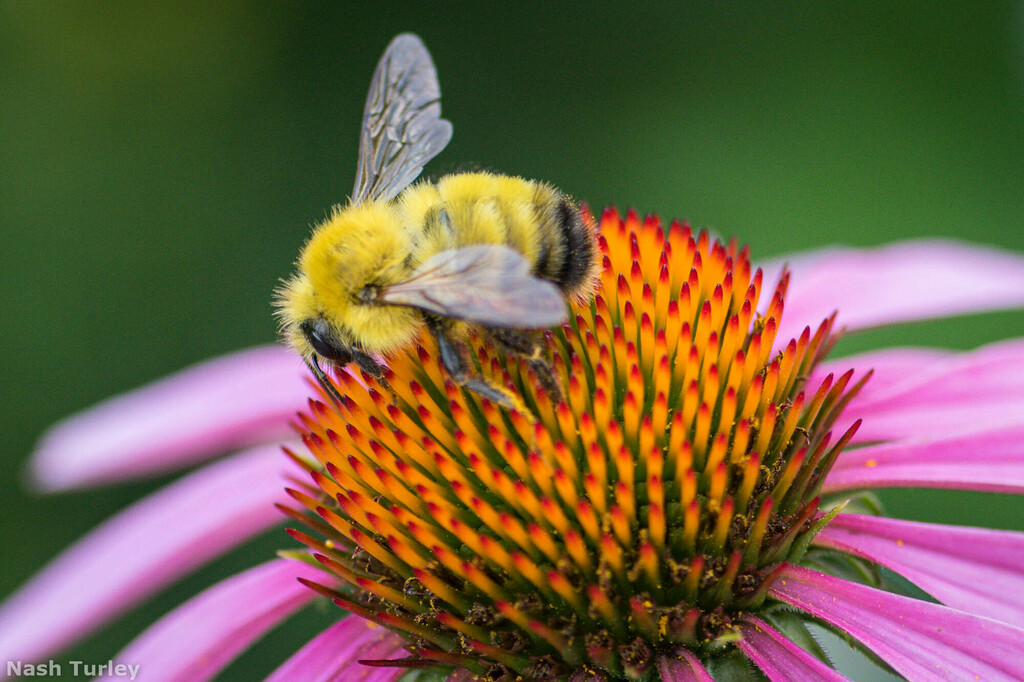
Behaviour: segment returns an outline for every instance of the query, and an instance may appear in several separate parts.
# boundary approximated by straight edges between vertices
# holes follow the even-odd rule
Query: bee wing
[[[381,59],[373,76],[363,116],[358,165],[352,201],[356,205],[372,199],[390,200],[417,177],[426,163],[444,149],[452,135],[452,123],[441,118],[440,91],[436,73],[432,60],[421,40],[413,34],[401,34],[391,42]]]
[[[447,317],[461,319],[492,327],[535,329],[553,326],[565,321],[567,313],[564,295],[552,282],[532,276],[528,262],[519,252],[509,247],[497,245],[476,245],[443,251],[431,257],[415,270],[410,279],[386,288],[380,295],[380,301],[388,304],[410,306]]]

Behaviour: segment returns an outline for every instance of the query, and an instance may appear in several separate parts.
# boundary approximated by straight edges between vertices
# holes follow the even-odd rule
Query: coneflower
[[[282,664],[271,677],[280,680],[516,679],[629,680],[841,679],[805,627],[809,622],[834,630],[908,679],[1018,679],[1024,676],[1024,534],[885,519],[868,490],[885,487],[934,487],[1024,493],[1024,339],[961,353],[903,347],[836,359],[824,357],[842,330],[1024,304],[1024,262],[1019,256],[947,242],[908,242],[871,250],[828,250],[757,269],[737,246],[611,211],[600,220],[606,264],[597,299],[547,339],[565,401],[538,391],[528,369],[479,344],[480,370],[521,397],[521,409],[506,412],[452,385],[439,370],[430,344],[391,360],[392,395],[359,376],[337,375],[338,403],[322,392],[303,408],[297,424],[305,442],[288,446],[296,467],[266,444],[202,468],[118,514],[67,550],[0,606],[0,660],[41,661],[211,558],[278,522],[277,501],[308,528],[290,532],[315,549],[259,565],[209,588],[153,624],[114,658],[140,667],[142,679],[208,679],[288,614],[324,593],[350,611]],[[267,348],[223,359],[73,417],[46,436],[32,463],[36,480],[47,489],[65,489],[165,470],[272,437],[309,394],[298,359]],[[943,604],[895,593],[879,567],[899,573]]]

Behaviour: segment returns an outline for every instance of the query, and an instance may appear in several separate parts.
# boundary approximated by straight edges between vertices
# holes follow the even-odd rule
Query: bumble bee
[[[459,173],[410,186],[427,162],[447,146],[453,132],[450,122],[441,118],[440,91],[432,59],[418,37],[405,33],[392,40],[376,68],[364,110],[355,187],[348,205],[336,207],[330,217],[316,228],[299,255],[296,273],[278,290],[276,304],[284,338],[305,360],[325,389],[333,393],[319,361],[340,367],[352,362],[383,384],[385,370],[378,360],[414,342],[425,327],[437,340],[441,364],[456,383],[505,406],[513,405],[511,394],[476,375],[465,341],[471,329],[480,330],[508,352],[526,358],[535,369],[543,389],[560,396],[550,368],[541,357],[541,338],[528,332],[562,323],[567,317],[566,298],[588,300],[596,286],[597,252],[595,235],[569,197],[545,183],[483,172]]]

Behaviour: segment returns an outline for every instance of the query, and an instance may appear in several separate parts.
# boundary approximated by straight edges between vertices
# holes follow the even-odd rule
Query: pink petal
[[[954,433],[1015,423],[1024,423],[1024,340],[1016,339],[985,347],[969,353],[957,354],[932,363],[916,372],[907,372],[903,380],[856,397],[847,408],[847,414],[864,420],[853,442],[868,442]]]
[[[263,446],[203,468],[138,502],[108,520],[68,548],[0,606],[0,660],[37,660],[85,635],[208,560],[282,520],[281,513],[271,505],[276,501],[285,501],[282,473],[289,465],[277,446]]]
[[[953,680],[1017,681],[1024,678],[1024,630],[1003,623],[935,604],[897,595],[816,572],[802,567],[789,566],[770,590],[770,596],[801,609],[845,631],[868,647],[901,674],[912,680]]]
[[[713,678],[695,655],[685,649],[678,649],[673,656],[661,656],[658,660],[658,664],[661,682],[715,682]]]
[[[304,407],[311,391],[304,378],[308,374],[298,356],[277,346],[250,349],[199,364],[137,390],[113,398],[61,422],[44,435],[29,463],[35,484],[48,492],[140,477],[181,468],[235,448],[276,440],[287,435],[287,420]]]
[[[739,628],[744,638],[736,644],[765,674],[772,682],[820,682],[824,681],[841,682],[849,682],[847,678],[791,641],[762,620],[752,616],[747,616]]]
[[[1024,259],[1020,255],[992,248],[945,240],[919,240],[866,249],[828,249],[800,255],[788,261],[792,276],[778,338],[785,339],[798,335],[805,325],[814,324],[838,310],[837,326],[854,329],[975,312],[1024,306]],[[766,275],[778,268],[770,264],[765,267]]]
[[[370,667],[359,664],[358,660],[401,658],[406,641],[388,630],[357,616],[349,615],[340,622],[329,628],[308,643],[269,676],[266,682],[289,682],[293,680],[302,680],[306,682],[330,682],[336,680],[360,680],[364,682],[392,682],[407,673],[408,669]]]
[[[969,433],[927,439],[923,438],[844,451],[837,459],[823,486],[823,492],[833,492],[853,489],[891,487],[924,487],[1020,493],[1024,492],[1024,423]]]
[[[821,363],[812,373],[806,385],[817,387],[828,374],[840,376],[850,369],[855,369],[855,378],[859,378],[871,370],[873,375],[845,412],[856,416],[856,410],[851,406],[857,402],[869,402],[879,395],[887,395],[896,387],[907,381],[909,377],[915,377],[943,360],[956,356],[953,352],[933,349],[902,347],[872,351],[856,355],[828,359]]]
[[[1024,628],[1024,533],[919,523],[879,517],[839,514],[815,539],[815,543],[861,556],[887,567],[902,575],[948,606],[995,619]]]
[[[177,608],[154,624],[113,658],[117,661],[131,662],[140,666],[147,681],[177,680],[195,682],[211,678],[264,633],[318,595],[297,581],[296,577],[304,577],[322,583],[329,579],[326,573],[301,562],[287,559],[276,559],[248,570],[218,583]],[[122,682],[124,678],[108,677],[102,678]]]

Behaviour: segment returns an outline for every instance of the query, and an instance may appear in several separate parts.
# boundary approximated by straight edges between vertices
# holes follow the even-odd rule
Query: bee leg
[[[461,385],[473,392],[509,410],[523,410],[522,406],[506,391],[490,384],[482,379],[476,378],[471,378],[465,380]]]
[[[369,355],[362,352],[356,351],[353,358],[354,362],[359,366],[362,371],[372,378],[384,389],[389,392],[391,396],[392,404],[397,403],[397,396],[393,389],[386,378],[386,368]]]
[[[489,333],[496,343],[507,352],[525,359],[536,374],[538,383],[543,391],[556,403],[562,400],[562,391],[550,363],[543,356],[544,344],[538,336],[514,330],[502,329],[490,329]]]
[[[439,325],[432,324],[429,328],[437,340],[441,363],[447,373],[457,385],[462,386],[475,393],[507,409],[517,409],[521,407],[516,399],[507,391],[499,387],[492,385],[479,377],[470,376],[470,363],[467,358],[465,345],[459,341],[451,339]]]
[[[541,358],[532,358],[527,361],[536,374],[541,389],[545,391],[555,404],[559,403],[563,400],[563,396],[561,388],[558,382],[551,364],[545,359]]]
[[[308,358],[304,359],[305,363],[326,393],[336,402],[339,407],[343,405],[343,398],[333,382],[320,366],[315,355]]]

